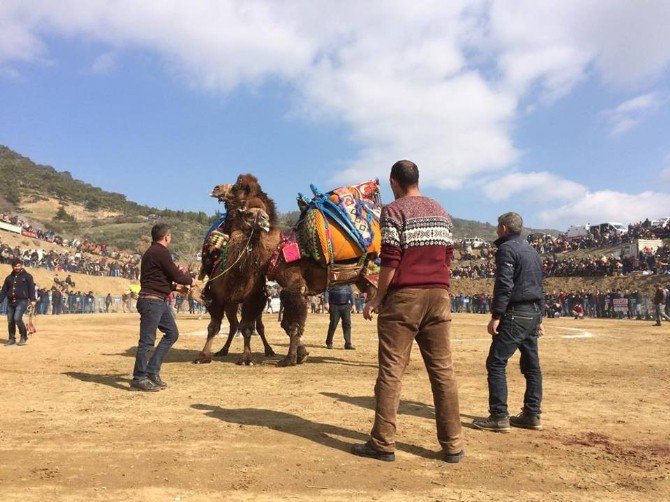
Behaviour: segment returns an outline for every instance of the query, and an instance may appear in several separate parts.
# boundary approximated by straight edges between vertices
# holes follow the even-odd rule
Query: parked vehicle
[[[566,237],[570,239],[584,237],[588,236],[590,233],[590,225],[587,224],[583,225],[573,225],[569,227],[566,233]]]
[[[597,228],[601,236],[606,233],[611,233],[624,234],[628,232],[628,227],[621,223],[611,222],[608,222],[595,225],[591,225],[590,229],[593,234]]]
[[[469,247],[475,249],[485,247],[489,245],[486,241],[478,237],[472,238],[464,238],[461,243],[463,249]]]

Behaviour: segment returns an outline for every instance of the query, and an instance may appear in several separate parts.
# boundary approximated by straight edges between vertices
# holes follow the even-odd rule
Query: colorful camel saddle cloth
[[[314,185],[310,186],[315,197],[308,199],[299,193],[298,204],[302,211],[300,218],[295,228],[296,235],[302,254],[311,257],[323,266],[358,258],[364,255],[378,255],[381,249],[380,215],[381,211],[381,199],[378,180],[371,180],[358,185],[341,187],[322,194]]]

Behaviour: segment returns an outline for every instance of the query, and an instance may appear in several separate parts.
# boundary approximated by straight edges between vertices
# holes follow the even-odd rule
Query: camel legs
[[[254,296],[243,303],[242,308],[242,320],[240,326],[240,330],[244,339],[244,352],[236,364],[253,365],[253,356],[250,345],[252,335],[258,319],[261,315],[266,303],[264,291],[260,290]],[[264,340],[265,344],[268,341]],[[268,347],[266,345],[266,352]]]
[[[268,342],[265,335],[265,331],[264,324],[262,320],[262,312],[256,320],[256,329],[261,339],[264,346],[264,352],[266,357],[271,357],[276,355],[274,351]]]
[[[292,289],[284,289],[281,293],[281,299],[284,306],[284,315],[280,326],[285,330],[290,339],[288,353],[284,359],[280,360],[277,364],[282,367],[291,366],[304,362],[309,354],[301,340],[307,315],[307,301],[300,290]]]
[[[229,349],[232,342],[237,331],[239,326],[239,322],[237,317],[238,303],[229,303],[225,309],[225,314],[230,326],[228,337],[225,343],[223,348],[216,353],[215,352],[215,356],[220,357],[228,355]]]
[[[194,361],[195,364],[204,364],[212,362],[211,354],[211,350],[214,338],[219,332],[224,313],[225,307],[216,301],[214,301],[207,307],[210,314],[210,322],[207,329],[207,339],[204,347],[201,352]]]

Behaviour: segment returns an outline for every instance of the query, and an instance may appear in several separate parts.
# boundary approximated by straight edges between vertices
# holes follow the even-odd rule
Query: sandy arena
[[[25,347],[0,347],[0,373],[4,387],[0,436],[0,500],[157,500],[268,499],[517,500],[667,500],[670,496],[670,400],[670,324],[655,328],[651,322],[559,319],[546,320],[547,334],[540,346],[544,375],[543,432],[513,429],[508,435],[473,430],[469,425],[474,417],[488,414],[485,361],[489,341],[485,328],[488,316],[454,314],[452,333],[467,457],[457,466],[439,461],[429,382],[416,346],[406,373],[398,422],[399,448],[395,464],[351,456],[349,445],[366,440],[371,425],[376,361],[375,325],[355,315],[353,329],[356,351],[344,351],[339,328],[334,351],[323,348],[328,315],[310,315],[305,338],[312,354],[305,365],[284,369],[273,366],[288,346],[274,315],[265,316],[269,339],[279,356],[263,359],[259,338],[252,339],[257,355],[255,367],[236,366],[243,339],[235,339],[230,356],[201,367],[191,363],[203,344],[207,318],[179,316],[181,335],[161,371],[170,388],[157,394],[128,391],[139,325],[136,313],[38,318],[38,332]],[[510,410],[515,413],[522,401],[523,383],[516,354],[509,364]],[[2,342],[7,340],[3,317]]]

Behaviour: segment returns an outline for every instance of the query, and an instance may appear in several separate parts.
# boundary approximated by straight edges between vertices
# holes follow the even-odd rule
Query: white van
[[[590,230],[591,226],[588,224],[583,225],[574,225],[570,226],[566,233],[566,237],[570,239],[584,237],[590,235]]]
[[[595,228],[598,228],[601,236],[605,233],[611,233],[613,232],[619,234],[624,234],[628,232],[628,227],[622,223],[612,222],[603,223],[596,225],[592,225],[591,228],[592,233]]]
[[[463,249],[469,247],[473,249],[477,249],[483,247],[487,247],[488,243],[482,239],[478,237],[472,238],[464,238],[462,241],[462,245]]]

